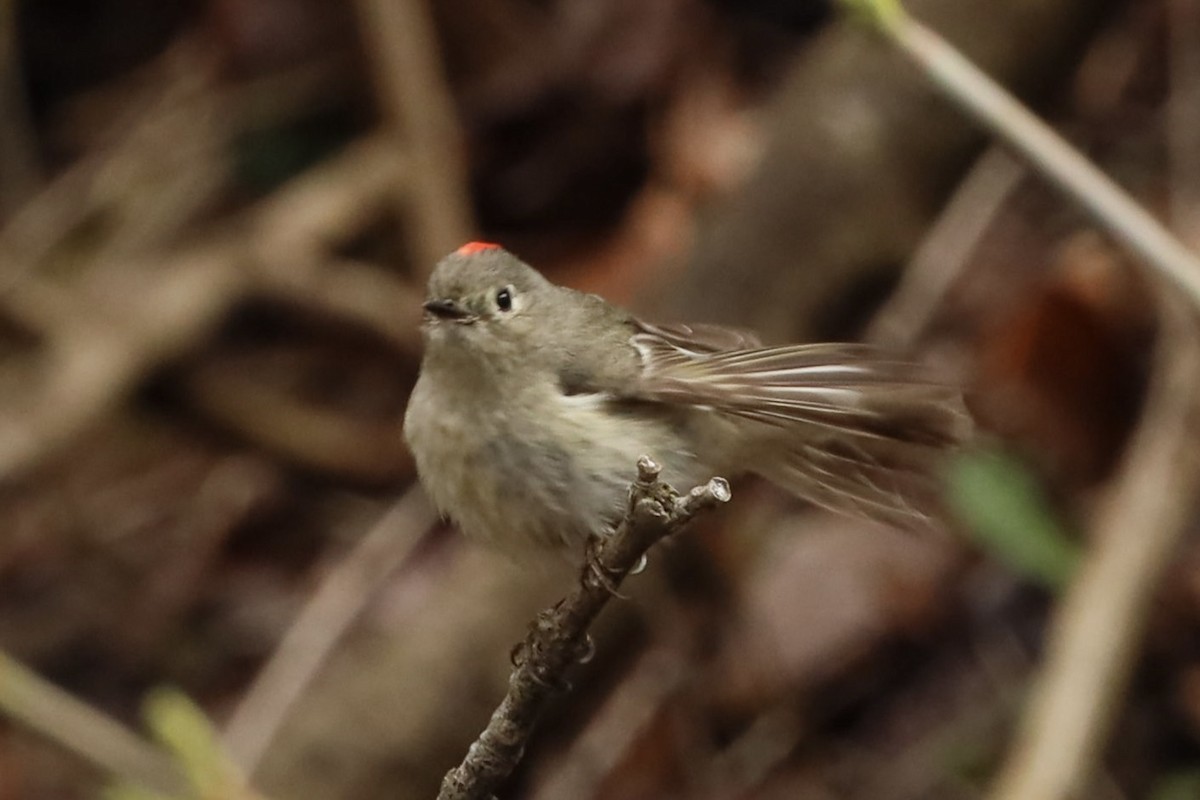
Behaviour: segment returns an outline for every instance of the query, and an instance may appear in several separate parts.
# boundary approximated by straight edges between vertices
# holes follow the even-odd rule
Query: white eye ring
[[[511,287],[504,287],[497,292],[496,297],[496,304],[500,311],[507,312],[512,310],[513,306],[513,293]]]

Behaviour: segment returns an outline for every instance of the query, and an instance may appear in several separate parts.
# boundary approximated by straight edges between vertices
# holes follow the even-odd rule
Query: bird
[[[930,524],[929,498],[936,493],[939,464],[971,435],[972,423],[957,385],[934,377],[927,368],[881,348],[857,343],[764,345],[754,333],[715,324],[651,324],[595,295],[560,286],[499,245],[472,241],[440,260],[429,277],[422,324],[423,357],[405,414],[404,433],[422,485],[436,507],[468,536],[516,557],[545,550],[581,554],[587,541],[610,531],[623,514],[637,459],[647,455],[663,466],[663,480],[684,490],[712,478],[756,474],[814,505],[907,528]]]

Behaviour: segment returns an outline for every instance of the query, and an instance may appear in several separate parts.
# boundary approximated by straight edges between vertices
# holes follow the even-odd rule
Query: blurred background
[[[137,729],[146,696],[164,686],[184,691],[223,734],[229,756],[266,798],[430,798],[503,696],[512,644],[574,578],[569,569],[528,569],[465,543],[424,504],[400,435],[419,356],[423,282],[437,259],[471,238],[499,242],[562,283],[597,292],[652,319],[714,321],[757,328],[769,342],[864,338],[906,349],[966,382],[987,446],[948,472],[948,530],[917,535],[819,512],[762,484],[737,484],[733,503],[660,550],[596,631],[597,655],[575,674],[503,795],[524,798],[793,798],[886,800],[982,797],[1004,755],[1042,651],[1048,615],[1082,551],[1139,415],[1151,370],[1157,311],[1141,271],[1074,206],[994,145],[897,53],[823,0],[61,0],[0,3],[0,649],[97,712]],[[1200,241],[1200,5],[1190,0],[911,0],[910,9],[1033,106],[1186,239]],[[1200,550],[1191,536],[1157,590],[1145,649],[1088,798],[1200,798]],[[7,667],[0,676],[0,800],[95,797],[113,776],[92,764],[119,737],[85,732],[72,714],[32,732]]]

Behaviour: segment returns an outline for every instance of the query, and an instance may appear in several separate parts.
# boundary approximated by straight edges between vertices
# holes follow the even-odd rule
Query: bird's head
[[[471,242],[442,259],[436,266],[428,283],[423,327],[428,356],[441,354],[472,355],[485,358],[529,347],[538,333],[544,333],[546,324],[552,326],[550,297],[557,288],[534,269],[498,245]]]

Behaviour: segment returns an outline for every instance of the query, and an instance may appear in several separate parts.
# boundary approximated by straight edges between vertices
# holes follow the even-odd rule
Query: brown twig
[[[68,293],[41,283],[26,283],[6,297],[8,311],[46,340],[45,383],[17,408],[9,408],[0,420],[0,478],[12,478],[33,467],[59,449],[123,399],[151,368],[178,354],[208,333],[237,298],[243,297],[251,284],[239,266],[238,249],[231,242],[220,240],[175,256],[169,272],[159,273],[149,267],[114,276],[103,299],[86,292]]]
[[[1154,593],[1196,506],[1200,467],[1192,436],[1200,419],[1200,342],[1193,311],[1162,290],[1163,327],[1156,356],[1156,369],[1147,406],[1116,485],[1099,513],[1091,540],[1097,543],[1060,608],[1052,631],[1047,659],[1013,752],[990,795],[995,800],[1015,800],[1032,797],[1060,800],[1080,793],[1091,777],[1129,678]],[[1193,207],[1200,164],[1195,155],[1194,109],[1189,109],[1200,88],[1191,70],[1200,58],[1192,28],[1200,7],[1194,0],[1177,0],[1169,6],[1173,14],[1171,113],[1168,140],[1172,171],[1172,218],[1181,236],[1195,240]]]
[[[262,379],[263,370],[254,369],[262,360],[235,354],[210,354],[201,363],[188,367],[177,379],[187,396],[189,405],[234,432],[287,462],[326,473],[371,483],[398,482],[412,476],[412,459],[403,443],[402,421],[397,414],[381,419],[371,419],[306,401],[292,390]]]
[[[105,219],[105,234],[87,253],[71,255],[98,261],[102,250],[122,262],[137,248],[162,247],[176,238],[184,225],[209,206],[227,171],[219,157],[233,131],[228,127],[222,99],[215,94],[211,54],[200,41],[184,40],[171,47],[153,67],[153,89],[137,93],[120,119],[102,127],[97,147],[48,182],[5,222],[0,231],[0,296],[46,262],[86,221]]]
[[[1200,338],[1196,331],[1195,309],[1200,303],[1200,260],[1117,185],[938,36],[910,17],[896,0],[842,0],[867,12],[874,25],[917,63],[956,104],[1021,154],[1039,174],[1062,190],[1162,277],[1163,319],[1154,378],[1144,414],[1114,489],[1097,517],[1094,546],[1062,601],[1050,634],[1046,662],[1010,758],[989,795],[995,800],[1060,800],[1079,795],[1091,777],[1121,697],[1126,688],[1158,580],[1184,531],[1194,506],[1200,466],[1191,433],[1200,421]]]
[[[867,340],[900,348],[911,346],[930,323],[938,307],[969,261],[969,257],[1002,205],[1027,171],[1003,149],[993,145],[974,165],[912,256],[897,288],[875,316],[867,333]]]
[[[614,533],[601,541],[588,559],[578,586],[565,598],[539,614],[516,655],[516,665],[510,677],[507,694],[459,766],[446,773],[438,800],[488,800],[519,762],[528,739],[552,696],[563,686],[566,672],[590,647],[587,629],[613,596],[616,589],[656,542],[684,527],[695,515],[730,499],[729,483],[718,477],[682,496],[660,480],[661,467],[646,456],[638,461],[638,479],[632,484],[626,514]]]
[[[463,157],[464,142],[448,86],[441,70],[436,33],[429,3],[424,0],[359,0],[358,5],[366,44],[374,62],[380,101],[398,135],[397,147],[407,150],[412,156],[412,182],[407,199],[413,217],[414,259],[419,277],[427,274],[439,259],[469,238],[474,227],[467,191],[467,173]]]
[[[1167,103],[1167,124],[1166,129],[1171,180],[1170,208],[1172,225],[1179,236],[1194,247],[1200,242],[1200,32],[1200,2],[1196,0],[1171,0],[1167,3],[1169,44],[1169,77],[1171,88]]]
[[[646,736],[669,703],[678,693],[692,674],[686,655],[664,646],[641,655],[604,703],[591,718],[586,727],[546,775],[539,776],[538,783],[529,794],[530,800],[560,800],[564,798],[586,798],[599,796],[605,780]]]
[[[403,177],[402,161],[371,138],[326,165],[300,177],[248,214],[250,222],[239,229],[213,233],[193,248],[93,268],[104,277],[63,287],[33,275],[32,262],[5,261],[9,283],[0,290],[0,302],[7,312],[46,343],[45,380],[27,401],[0,417],[0,478],[12,478],[40,463],[122,400],[148,371],[194,346],[235,304],[255,291],[308,303],[360,321],[409,350],[415,349],[417,301],[397,278],[360,269],[333,274],[328,253],[361,210]],[[392,322],[385,329],[376,327],[384,314],[380,299],[397,298],[415,310],[395,309]],[[336,287],[331,301],[324,295],[331,282]],[[46,191],[69,188],[69,183],[56,184]]]
[[[1092,772],[1131,672],[1155,590],[1194,509],[1200,465],[1192,432],[1200,422],[1200,339],[1189,317],[1187,321],[1168,320],[1157,358],[1158,366],[1147,408],[1113,492],[1099,513],[1091,541],[1096,543],[1062,602],[1049,634],[1047,659],[1011,756],[989,796],[994,800],[1060,800],[1077,795]]]
[[[1103,227],[1145,263],[1184,294],[1193,306],[1200,308],[1200,260],[1127,193],[1048,126],[941,37],[909,15],[896,0],[843,0],[844,4],[865,10],[874,26],[910,57],[945,94],[984,127],[1001,138],[1034,168],[1038,174],[1072,198]]]
[[[0,651],[0,711],[119,779],[171,797],[181,797],[187,794],[187,781],[166,753],[123,725],[35,674]]]
[[[227,725],[225,737],[228,752],[249,777],[253,775],[293,705],[311,682],[347,628],[395,570],[407,557],[418,540],[435,521],[435,516],[422,492],[414,488],[397,501],[329,575],[297,617],[265,667],[261,670]]]

